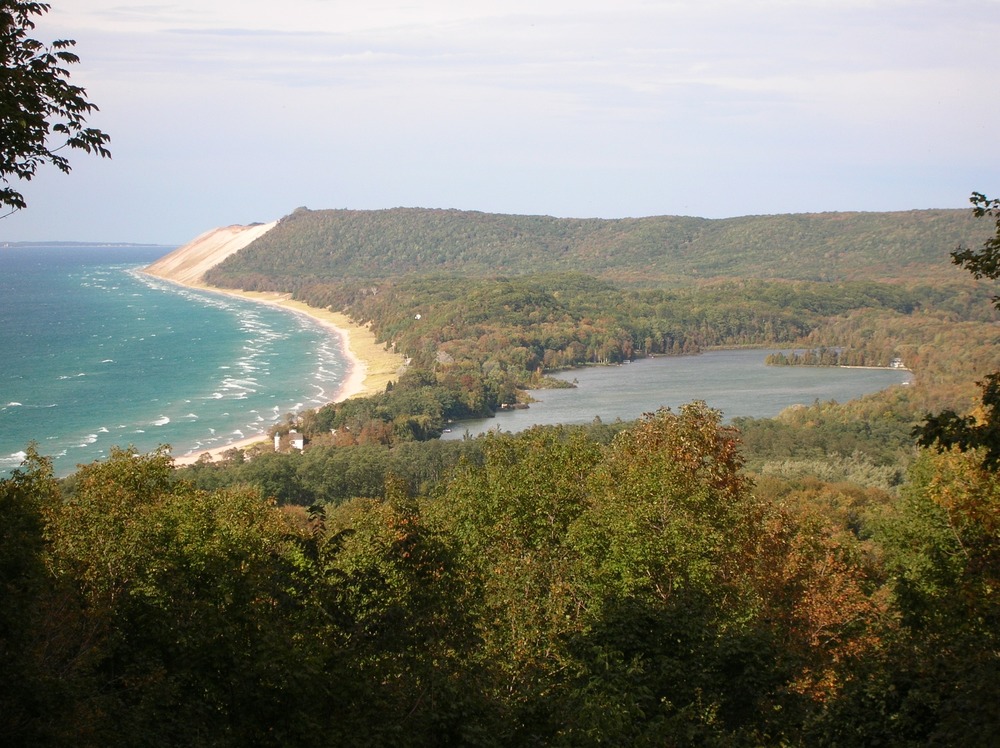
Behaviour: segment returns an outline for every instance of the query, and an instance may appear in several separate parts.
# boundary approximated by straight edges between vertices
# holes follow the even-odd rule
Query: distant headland
[[[134,247],[137,248],[170,247],[175,245],[170,245],[154,243],[114,242],[90,242],[68,241],[16,241],[6,242],[0,242],[0,248],[37,247],[103,247],[126,248]]]

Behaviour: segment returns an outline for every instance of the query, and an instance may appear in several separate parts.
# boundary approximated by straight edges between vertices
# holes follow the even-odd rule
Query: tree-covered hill
[[[296,288],[303,280],[380,279],[413,273],[455,273],[473,275],[507,275],[575,271],[622,281],[651,282],[699,278],[728,277],[827,281],[938,278],[948,271],[948,253],[960,245],[979,245],[988,231],[964,210],[932,210],[880,213],[834,213],[756,216],[722,219],[668,216],[616,219],[579,219],[494,214],[466,211],[399,208],[373,211],[299,209],[282,219],[275,228],[209,272],[206,281],[225,286]]]

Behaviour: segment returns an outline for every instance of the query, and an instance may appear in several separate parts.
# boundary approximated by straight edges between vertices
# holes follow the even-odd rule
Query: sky
[[[111,135],[111,161],[71,151],[71,174],[44,167],[33,181],[18,183],[29,207],[0,221],[0,241],[101,241],[182,244],[217,226],[272,221],[299,207],[377,209],[405,206],[575,217],[689,215],[713,218],[761,214],[968,207],[970,192],[1000,193],[1000,96],[1000,0],[450,0],[49,0],[53,8],[37,20],[36,40],[74,39],[81,62],[70,67],[72,79],[100,109],[87,122]]]

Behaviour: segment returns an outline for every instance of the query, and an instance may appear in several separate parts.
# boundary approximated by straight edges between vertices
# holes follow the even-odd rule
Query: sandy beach
[[[339,338],[342,350],[349,365],[347,377],[331,402],[338,402],[352,397],[382,391],[388,382],[397,379],[406,365],[403,357],[385,350],[368,328],[357,324],[344,314],[314,307],[292,299],[290,294],[251,292],[217,288],[204,284],[203,277],[205,272],[264,233],[276,224],[272,223],[220,228],[207,232],[144,269],[147,274],[199,290],[233,296],[279,308],[311,318]],[[174,457],[174,465],[191,465],[208,453],[212,459],[220,459],[223,453],[233,448],[244,449],[268,440],[266,433],[214,448],[210,451],[198,450]]]

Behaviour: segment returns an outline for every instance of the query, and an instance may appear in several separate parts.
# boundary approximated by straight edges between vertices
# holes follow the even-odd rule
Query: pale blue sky
[[[367,209],[412,206],[580,217],[610,217],[676,214],[712,217],[767,213],[965,207],[971,190],[1000,194],[1000,158],[995,145],[1000,126],[1000,1],[799,0],[282,0],[167,0],[147,3],[118,0],[52,0],[53,10],[39,21],[36,39],[75,38],[82,61],[71,73],[101,110],[90,122],[112,135],[112,162],[75,154],[69,177],[49,169],[22,187],[30,207],[0,222],[0,240],[62,240],[182,243],[215,226],[276,219],[298,207]]]

